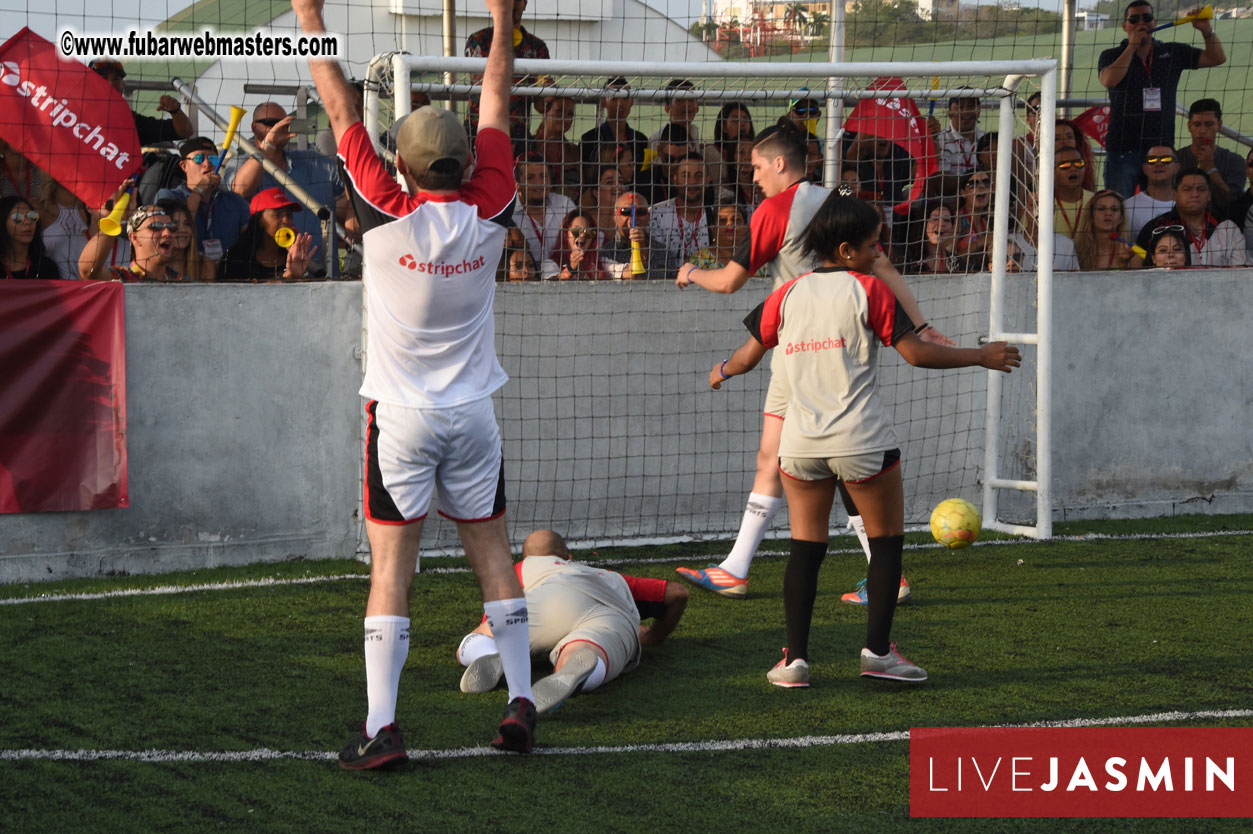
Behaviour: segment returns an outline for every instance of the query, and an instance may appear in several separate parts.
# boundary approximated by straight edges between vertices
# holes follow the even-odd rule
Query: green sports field
[[[474,580],[454,559],[426,559],[413,594],[416,615],[398,715],[415,760],[391,773],[340,772],[332,757],[365,713],[360,623],[367,584],[359,563],[295,561],[253,568],[0,587],[0,832],[270,831],[577,832],[729,831],[1247,831],[1248,820],[910,820],[907,741],[867,738],[923,725],[965,725],[1118,719],[1210,725],[1249,725],[1253,678],[1248,659],[1253,583],[1253,515],[1061,525],[1053,542],[995,541],[947,552],[912,534],[905,564],[916,601],[900,609],[894,634],[904,652],[931,672],[930,682],[911,689],[858,678],[856,657],[864,636],[864,610],[837,602],[865,571],[852,537],[837,537],[825,568],[811,645],[814,683],[809,690],[779,690],[764,680],[783,642],[781,589],[784,557],[766,554],[755,563],[749,598],[738,602],[695,591],[678,631],[664,646],[647,650],[639,670],[540,719],[537,756],[506,756],[487,749],[506,696],[460,694],[453,649],[481,612]],[[606,550],[577,554],[630,573],[670,578],[674,565],[701,563],[700,546]],[[1196,713],[1234,710],[1220,719]]]

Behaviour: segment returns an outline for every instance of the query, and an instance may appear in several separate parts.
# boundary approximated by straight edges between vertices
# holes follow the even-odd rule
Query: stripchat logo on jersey
[[[829,337],[825,339],[812,339],[796,343],[788,342],[785,347],[785,355],[803,352],[819,352],[846,348],[846,339],[842,337]]]
[[[486,256],[480,256],[471,260],[463,260],[459,262],[439,262],[419,261],[413,254],[407,253],[398,258],[398,264],[409,270],[424,274],[434,275],[443,277],[474,272],[482,269],[486,264]]]

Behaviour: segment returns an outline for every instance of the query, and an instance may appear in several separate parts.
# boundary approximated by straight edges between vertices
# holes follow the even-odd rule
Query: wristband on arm
[[[729,358],[722,360],[719,371],[724,381],[731,378],[732,374],[727,374],[725,370],[725,366],[729,359]]]

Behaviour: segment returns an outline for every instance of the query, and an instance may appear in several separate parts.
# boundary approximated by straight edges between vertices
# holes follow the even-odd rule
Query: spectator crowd
[[[1253,192],[1249,188],[1253,153],[1242,156],[1217,144],[1224,119],[1220,100],[1201,97],[1188,106],[1186,141],[1176,141],[1175,94],[1182,72],[1221,65],[1227,57],[1209,19],[1192,20],[1204,48],[1153,39],[1153,6],[1134,1],[1124,9],[1122,43],[1101,53],[1096,71],[1111,100],[1103,158],[1076,121],[1055,121],[1053,206],[1040,206],[1035,185],[1040,164],[1038,92],[1026,100],[1026,135],[1013,138],[1008,171],[995,166],[999,136],[980,129],[982,104],[975,90],[957,90],[940,118],[918,118],[932,138],[936,163],[921,192],[914,187],[921,163],[890,138],[845,132],[838,147],[840,185],[875,206],[884,220],[881,247],[904,275],[990,270],[998,175],[1008,178],[1010,230],[1006,266],[1011,272],[1035,269],[1041,211],[1053,211],[1054,269],[1099,271],[1146,267],[1253,265]],[[333,146],[320,137],[315,151],[293,147],[294,116],[274,101],[257,105],[240,131],[256,145],[257,156],[238,153],[223,166],[214,140],[196,135],[177,98],[161,96],[157,109],[169,119],[135,113],[136,131],[145,145],[177,143],[177,152],[148,150],[143,177],[123,185],[104,207],[89,206],[11,147],[0,141],[0,267],[5,277],[151,281],[291,281],[355,277],[351,248],[361,240]],[[785,117],[810,137],[805,178],[821,183],[825,149],[815,132],[822,112],[819,100],[803,97],[783,107],[734,101],[721,104],[711,125],[699,120],[703,102],[693,81],[675,78],[665,86],[660,125],[648,134],[634,118],[636,103],[628,78],[606,78],[597,101],[587,102],[559,94],[510,100],[510,128],[518,196],[498,275],[499,281],[672,279],[682,263],[718,269],[749,244],[751,218],[763,195],[754,181],[752,150],[757,130]],[[547,45],[521,25],[525,1],[515,3],[514,42],[518,57],[548,58]],[[269,171],[275,167],[332,213],[328,223],[307,209]],[[99,59],[90,67],[122,93],[126,69],[115,59]],[[490,28],[469,35],[464,53],[484,57],[492,41]],[[595,107],[595,127],[572,133],[582,108]],[[551,85],[551,78],[515,78],[517,85]],[[471,102],[464,126],[473,135],[478,113]],[[109,217],[128,190],[126,211]],[[413,94],[414,108],[429,103],[425,94]],[[393,148],[398,124],[382,140]]]

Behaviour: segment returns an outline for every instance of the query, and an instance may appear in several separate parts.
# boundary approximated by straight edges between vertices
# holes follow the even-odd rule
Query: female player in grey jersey
[[[774,289],[813,268],[817,262],[802,249],[807,226],[831,191],[805,181],[806,136],[785,119],[758,134],[752,152],[753,178],[767,196],[753,213],[749,239],[724,268],[704,271],[689,263],[680,268],[676,282],[681,288],[693,283],[714,292],[733,293],[745,285],[749,276],[766,269],[774,277]],[[752,559],[783,499],[777,464],[779,441],[786,412],[787,392],[773,375],[765,404],[763,425],[753,485],[733,550],[721,563],[702,569],[678,568],[679,575],[693,584],[731,598],[740,598],[747,594],[747,578]],[[871,270],[889,285],[913,320],[920,323],[923,317],[906,283],[887,258],[880,252]],[[848,496],[842,493],[850,524],[858,536],[868,561],[871,557],[861,519]],[[922,340],[952,345],[942,333],[923,322],[917,328]],[[864,580],[857,590],[844,595],[844,602],[865,605]],[[899,589],[901,602],[910,599],[909,583],[902,578]]]
[[[924,682],[928,674],[898,653],[889,638],[900,579],[904,529],[904,504],[899,445],[877,387],[878,344],[893,346],[911,365],[928,368],[982,367],[1007,372],[1021,363],[1017,348],[997,341],[976,349],[951,348],[919,340],[911,319],[886,284],[868,273],[876,257],[880,218],[871,205],[833,193],[814,216],[804,240],[804,250],[821,261],[821,267],[784,284],[744,320],[752,336],[729,358],[710,370],[710,386],[717,390],[725,380],[754,368],[769,349],[779,346],[773,371],[784,378],[789,394],[788,419],[783,422],[778,461],[791,518],[791,554],[784,575],[784,598],[787,645],[783,657],[766,676],[775,685],[794,687],[808,686],[808,640],[820,566],[827,550],[829,518],[838,483],[843,482],[862,516],[871,554],[868,577],[868,623],[866,644],[861,653],[861,675],[905,682]]]

